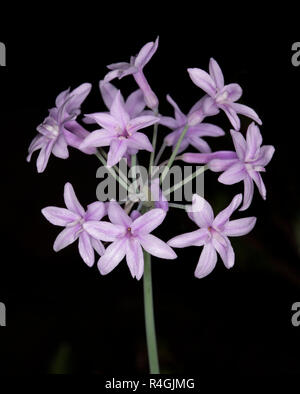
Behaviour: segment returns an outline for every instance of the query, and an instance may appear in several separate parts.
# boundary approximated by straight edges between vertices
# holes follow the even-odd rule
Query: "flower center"
[[[56,138],[58,136],[59,132],[59,127],[57,123],[53,125],[45,124],[44,127],[48,132],[49,130],[49,138]]]
[[[216,102],[220,104],[221,103],[225,102],[227,99],[229,95],[227,91],[225,89],[225,91],[218,93],[215,98]]]

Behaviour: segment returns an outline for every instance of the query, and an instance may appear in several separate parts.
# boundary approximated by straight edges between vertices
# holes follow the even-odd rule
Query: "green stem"
[[[152,141],[153,151],[151,152],[149,166],[149,173],[150,177],[151,177],[153,162],[154,164],[154,159],[156,147],[157,140],[158,124],[159,123],[155,123],[154,125]],[[158,113],[158,109],[155,113],[156,116]]]
[[[150,374],[159,374],[159,365],[157,348],[155,327],[153,305],[152,283],[151,266],[151,257],[148,252],[144,251],[144,274],[143,278],[144,292],[144,301],[145,321],[147,342],[148,356],[150,370]]]
[[[168,162],[166,167],[165,167],[161,176],[160,183],[162,184],[168,172],[174,161],[181,143],[187,132],[189,127],[188,123],[184,128],[178,140],[174,150]]]

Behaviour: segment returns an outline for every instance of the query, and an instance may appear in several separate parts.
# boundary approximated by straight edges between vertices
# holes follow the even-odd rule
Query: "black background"
[[[153,259],[154,300],[161,367],[162,372],[207,375],[261,376],[299,374],[300,328],[291,325],[291,305],[300,300],[299,232],[300,228],[298,158],[300,68],[291,64],[291,45],[300,38],[294,31],[292,16],[279,15],[259,18],[259,9],[250,16],[248,9],[225,13],[216,6],[214,10],[205,10],[195,3],[178,6],[170,5],[163,11],[159,3],[145,3],[143,7],[91,5],[73,6],[65,13],[53,4],[34,11],[18,9],[18,19],[13,12],[6,15],[7,26],[1,32],[0,40],[7,46],[7,66],[0,68],[1,157],[2,161],[0,299],[7,306],[7,327],[0,327],[1,374],[44,374],[49,372],[102,374],[147,373],[148,369],[144,330],[142,281],[133,280],[124,261],[109,276],[101,277],[96,266],[88,268],[79,257],[75,244],[56,254],[51,247],[59,229],[46,221],[39,211],[49,205],[63,206],[63,185],[68,181],[72,183],[80,201],[85,206],[95,200],[96,180],[97,159],[70,148],[70,159],[62,160],[51,156],[45,172],[37,175],[34,156],[30,165],[25,161],[28,147],[35,134],[36,127],[44,118],[59,92],[69,87],[74,88],[84,82],[91,82],[94,88],[82,107],[83,113],[105,110],[98,88],[98,82],[106,73],[106,65],[117,61],[126,61],[146,43],[160,36],[159,49],[145,69],[145,73],[160,101],[160,112],[172,116],[172,110],[164,98],[168,92],[186,113],[203,94],[191,81],[186,71],[189,66],[207,69],[210,56],[217,60],[223,70],[226,83],[237,82],[243,87],[244,93],[240,102],[253,107],[263,120],[262,132],[265,144],[273,144],[277,150],[263,177],[267,187],[267,201],[262,201],[256,189],[252,206],[240,216],[258,216],[257,225],[249,235],[231,240],[237,256],[235,265],[229,272],[220,260],[211,276],[201,280],[194,278],[193,274],[201,248],[177,249],[178,259],[173,261]],[[224,186],[217,182],[217,174],[207,173],[205,180],[205,196],[217,211],[225,207],[236,193],[242,191],[242,185]],[[165,241],[178,234],[196,229],[181,210],[172,210],[156,233]],[[231,149],[231,141],[229,135],[211,143],[212,149]],[[125,95],[135,89],[134,81],[129,77],[117,83]],[[223,113],[211,120],[229,131],[230,125]],[[249,122],[243,117],[242,131],[246,130]],[[160,132],[163,137],[168,130],[161,128]]]

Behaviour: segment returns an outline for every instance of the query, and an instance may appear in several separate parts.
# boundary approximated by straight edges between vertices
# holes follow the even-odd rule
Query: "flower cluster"
[[[174,109],[174,117],[166,116],[159,112],[159,101],[144,73],[144,68],[158,49],[158,37],[155,42],[150,42],[143,46],[137,55],[131,57],[129,62],[119,62],[107,66],[109,71],[99,82],[100,93],[107,110],[83,115],[83,126],[77,119],[81,112],[81,105],[91,91],[91,84],[84,83],[72,91],[68,89],[57,96],[54,108],[49,109],[49,115],[37,128],[38,133],[30,145],[27,160],[30,161],[33,152],[40,150],[36,163],[38,172],[44,172],[51,154],[64,160],[69,157],[68,146],[78,149],[88,155],[96,154],[109,169],[116,166],[122,158],[127,158],[133,169],[137,161],[137,154],[141,150],[150,152],[150,179],[145,188],[156,202],[152,204],[146,199],[128,200],[123,209],[117,201],[102,202],[96,201],[88,205],[86,211],[80,204],[70,183],[65,183],[64,198],[66,208],[46,207],[41,211],[47,220],[55,225],[64,227],[54,242],[54,250],[58,251],[78,240],[79,255],[89,267],[95,263],[95,250],[99,256],[98,267],[102,275],[109,273],[125,258],[132,277],[139,280],[144,273],[144,253],[165,259],[175,259],[176,255],[172,248],[182,248],[192,246],[203,247],[194,275],[199,278],[207,276],[215,268],[218,253],[227,269],[234,265],[235,254],[228,237],[245,235],[252,230],[256,222],[256,217],[248,217],[231,220],[231,215],[238,209],[243,211],[249,208],[253,198],[255,183],[262,198],[266,200],[266,189],[261,176],[274,153],[274,146],[262,144],[262,138],[259,126],[263,122],[252,108],[237,102],[242,97],[242,88],[236,83],[225,84],[223,74],[217,62],[211,58],[209,64],[209,73],[199,68],[191,68],[187,70],[193,83],[205,93],[185,115],[169,94],[166,99]],[[213,172],[222,172],[218,179],[221,184],[229,185],[243,181],[244,192],[235,196],[229,205],[215,216],[211,205],[202,197],[195,194],[191,205],[184,206],[190,219],[198,226],[198,230],[179,235],[166,242],[151,234],[164,220],[173,205],[168,203],[161,189],[163,178],[152,177],[152,167],[154,163],[160,167],[164,163],[158,163],[162,153],[166,147],[172,147],[171,156],[163,174],[169,170],[175,159],[190,163],[202,163]],[[223,137],[226,131],[204,119],[216,115],[223,110],[233,128],[230,132],[232,139],[232,150],[212,151],[206,137]],[[120,91],[111,81],[132,75],[138,87],[125,99]],[[164,126],[171,131],[164,136],[162,148],[155,158],[156,141],[158,126]],[[240,114],[252,120],[244,137],[241,129]],[[153,126],[153,138],[149,138],[149,126]],[[197,152],[185,152],[191,145]],[[124,182],[124,178],[119,174],[115,179]],[[93,124],[97,128],[89,131]]]

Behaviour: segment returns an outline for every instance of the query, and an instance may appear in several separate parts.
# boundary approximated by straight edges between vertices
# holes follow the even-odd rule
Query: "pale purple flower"
[[[47,165],[51,153],[57,157],[64,159],[68,158],[69,154],[67,145],[78,147],[79,145],[79,139],[83,132],[80,128],[80,126],[75,120],[80,113],[80,106],[91,90],[91,84],[87,83],[84,83],[72,91],[69,89],[62,92],[56,97],[56,107],[49,110],[49,114],[42,123],[37,127],[38,135],[34,138],[29,147],[28,152],[27,161],[31,161],[31,156],[34,151],[40,150],[36,163],[38,172],[40,173],[44,171]],[[85,153],[91,153],[88,149]]]
[[[106,214],[105,203],[98,201],[88,204],[86,212],[79,202],[76,196],[73,188],[70,183],[66,183],[64,189],[64,199],[67,209],[51,206],[42,209],[42,213],[51,224],[65,227],[56,238],[53,247],[56,252],[64,248],[79,239],[79,245],[78,243],[79,252],[83,260],[88,266],[92,266],[94,263],[94,249],[99,255],[103,255],[105,248],[99,239],[91,235],[85,229],[83,225],[92,221],[98,221]]]
[[[230,151],[220,151],[206,154],[190,153],[185,153],[182,158],[185,162],[192,163],[208,163],[209,168],[215,172],[225,171],[218,178],[219,182],[229,185],[244,181],[244,198],[243,205],[240,209],[240,211],[246,210],[250,205],[253,197],[254,189],[254,181],[263,199],[266,199],[266,189],[263,181],[260,172],[265,172],[265,167],[271,160],[275,150],[274,146],[270,145],[262,145],[262,137],[259,128],[252,122],[248,128],[246,138],[239,132],[231,130],[231,134],[236,152]]]
[[[140,132],[136,132],[139,130],[154,124],[159,121],[159,118],[151,115],[138,116],[131,119],[126,109],[120,93],[119,90],[113,101],[109,113],[104,112],[85,115],[96,121],[103,129],[93,131],[82,143],[79,147],[82,149],[91,147],[110,146],[107,162],[107,166],[111,167],[118,163],[123,156],[127,153],[134,154],[139,150],[146,150],[151,152],[153,148],[147,136]]]
[[[171,247],[182,248],[190,246],[204,246],[201,253],[195,272],[196,278],[203,278],[212,272],[215,267],[217,260],[217,253],[219,254],[226,268],[230,268],[234,265],[235,255],[228,236],[241,236],[249,233],[253,228],[256,222],[256,217],[249,217],[229,221],[230,217],[240,204],[242,200],[242,194],[236,195],[228,206],[223,210],[214,218],[214,214],[211,206],[205,199],[196,194],[193,197],[192,208],[188,216],[199,226],[198,230],[180,235],[172,238],[168,243]]]
[[[242,89],[239,84],[233,83],[224,86],[224,78],[221,69],[216,61],[211,57],[209,65],[209,74],[203,70],[198,68],[189,68],[188,71],[191,78],[194,83],[208,94],[211,99],[206,101],[206,105],[213,107],[216,109],[222,109],[227,116],[235,130],[240,130],[240,121],[237,114],[241,114],[252,119],[256,122],[261,125],[262,123],[260,119],[254,110],[247,106],[236,102],[242,95]],[[192,116],[196,116],[195,112]]]
[[[198,124],[189,126],[188,130],[180,145],[178,152],[179,153],[185,150],[190,144],[201,152],[212,152],[207,142],[202,137],[208,136],[215,137],[221,136],[225,134],[223,130],[219,127],[209,123],[198,123]],[[173,150],[184,128],[188,123],[188,116],[203,107],[203,99],[199,100],[191,109],[188,115],[185,115],[180,109],[176,102],[167,94],[167,99],[174,109],[175,118],[161,116],[159,123],[175,131],[167,135],[164,140],[167,146],[173,146]],[[205,114],[203,110],[203,120],[205,116]]]
[[[173,259],[177,257],[174,251],[164,242],[150,233],[163,222],[166,214],[162,209],[155,208],[140,216],[136,213],[130,218],[117,202],[110,202],[108,210],[108,216],[111,223],[107,222],[89,221],[82,226],[93,236],[104,241],[113,241],[107,248],[103,256],[101,256],[98,263],[98,267],[101,274],[105,275],[112,271],[122,260],[126,255],[126,261],[132,276],[139,280],[142,276],[144,271],[144,260],[142,248],[152,255],[164,259]]]
[[[129,63],[125,62],[115,63],[107,66],[107,68],[111,70],[106,76],[104,80],[105,82],[109,82],[113,79],[117,77],[120,79],[128,75],[133,75],[136,82],[140,88],[143,92],[146,105],[153,110],[157,109],[158,105],[158,101],[157,97],[151,88],[143,72],[143,68],[150,60],[156,51],[158,46],[158,37],[155,42],[150,42],[144,45],[140,51],[136,56],[132,56]]]

